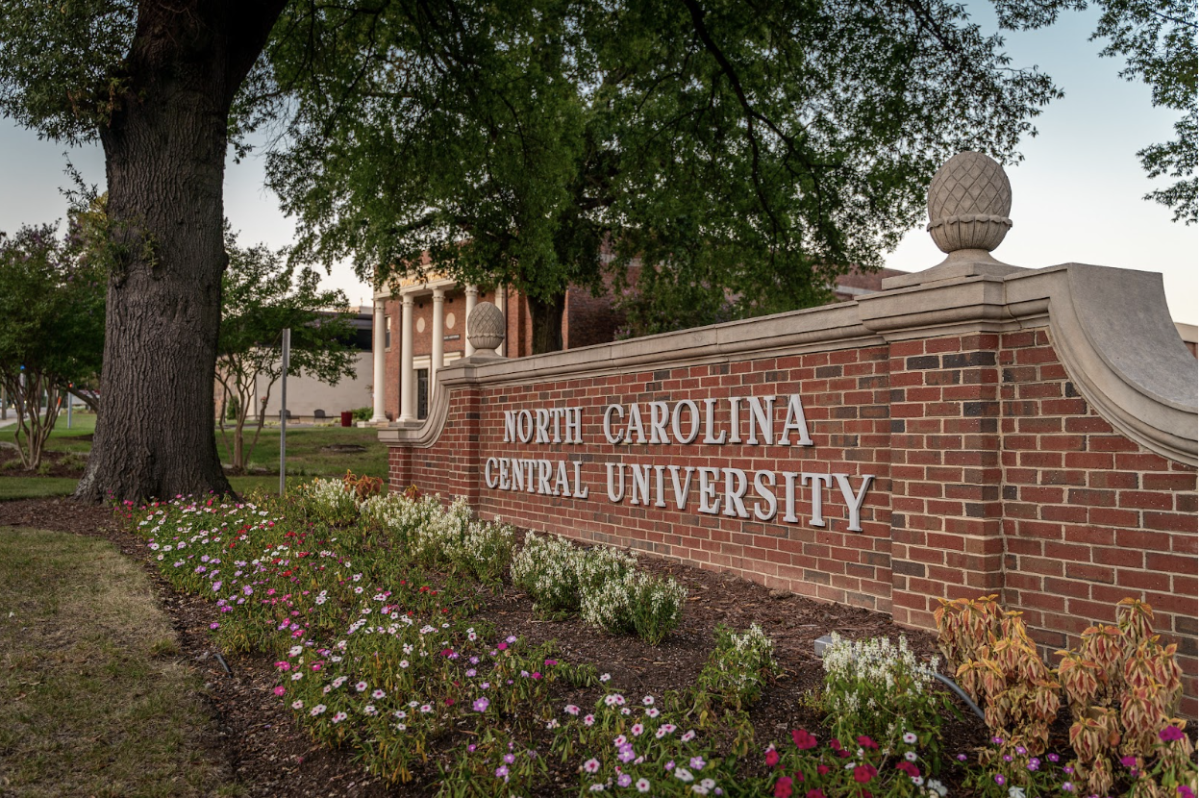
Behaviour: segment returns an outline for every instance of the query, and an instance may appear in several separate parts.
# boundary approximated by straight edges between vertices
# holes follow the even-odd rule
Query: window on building
[[[427,418],[428,410],[429,388],[429,369],[423,368],[421,369],[416,369],[416,403],[417,419],[422,420]]]
[[[391,317],[386,318],[385,333],[385,350],[390,350],[391,346]]]

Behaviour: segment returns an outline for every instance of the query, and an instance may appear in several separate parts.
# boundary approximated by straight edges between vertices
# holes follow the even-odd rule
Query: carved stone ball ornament
[[[953,156],[937,172],[931,182],[928,197],[929,224],[927,228],[938,247],[947,254],[970,249],[992,251],[1001,243],[1012,224],[1009,214],[1011,210],[1012,194],[1010,182],[1001,165],[985,154],[967,151]]]
[[[504,341],[506,333],[506,322],[504,314],[494,304],[487,302],[479,302],[469,314],[466,324],[468,340],[475,349],[482,351],[495,349]]]

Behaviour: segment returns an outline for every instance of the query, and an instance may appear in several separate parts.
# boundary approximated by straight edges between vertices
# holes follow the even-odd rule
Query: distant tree
[[[282,375],[282,329],[291,328],[290,376],[308,376],[335,386],[342,377],[353,377],[358,350],[353,344],[354,334],[345,311],[348,302],[342,291],[321,291],[317,271],[289,264],[284,254],[261,246],[242,249],[227,232],[228,267],[222,281],[222,317],[218,344],[216,375],[223,389],[224,402],[218,413],[220,431],[232,453],[232,470],[244,472],[265,424],[265,408],[273,388]],[[257,413],[254,434],[247,447],[245,443],[245,427],[252,411]],[[225,420],[231,415],[233,423],[233,446],[229,447]]]
[[[1197,6],[1194,0],[994,0],[1002,27],[1019,30],[1035,29],[1053,24],[1063,11],[1083,11],[1090,4],[1101,9],[1101,16],[1090,40],[1108,41],[1098,54],[1103,57],[1125,57],[1125,66],[1118,74],[1129,81],[1140,81],[1151,87],[1151,104],[1182,112],[1174,126],[1176,138],[1168,142],[1149,145],[1137,153],[1149,178],[1164,176],[1178,179],[1167,188],[1151,191],[1144,197],[1173,209],[1173,221],[1197,222]]]
[[[17,413],[16,439],[23,467],[32,471],[40,465],[46,441],[57,421],[61,399],[71,386],[93,379],[100,371],[104,340],[104,272],[81,257],[74,231],[77,226],[73,218],[67,239],[59,239],[54,225],[23,227],[12,237],[0,232],[0,380]]]

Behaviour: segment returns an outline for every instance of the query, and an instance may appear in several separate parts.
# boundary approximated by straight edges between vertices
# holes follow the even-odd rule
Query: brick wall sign
[[[438,372],[438,390],[425,423],[385,427],[379,437],[390,446],[390,486],[465,497],[480,515],[580,539],[617,545],[747,577],[774,588],[889,613],[903,625],[930,629],[937,599],[1000,593],[1007,608],[1021,610],[1044,651],[1069,646],[1090,623],[1115,621],[1115,603],[1129,595],[1151,602],[1164,639],[1178,643],[1186,684],[1185,713],[1197,715],[1197,369],[1168,315],[1159,274],[1074,264],[1031,270],[1001,264],[988,255],[1009,223],[992,179],[980,190],[978,161],[956,177],[955,157],[934,181],[930,206],[935,238],[950,256],[933,270],[884,280],[884,290],[837,305],[515,360],[477,353]],[[953,201],[935,202],[938,189],[958,179]]]

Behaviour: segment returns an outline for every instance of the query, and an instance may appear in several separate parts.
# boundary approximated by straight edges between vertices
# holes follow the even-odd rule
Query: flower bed
[[[271,652],[280,676],[275,692],[316,740],[351,749],[370,771],[390,781],[418,780],[445,795],[561,794],[564,787],[582,792],[790,795],[934,794],[964,778],[959,762],[930,760],[944,716],[914,714],[913,725],[869,735],[850,729],[785,728],[773,745],[750,720],[777,673],[768,638],[759,630],[724,630],[691,688],[668,691],[619,689],[645,680],[631,673],[607,678],[586,662],[566,660],[551,641],[519,638],[480,613],[504,583],[516,536],[511,529],[472,521],[460,504],[445,511],[432,499],[367,500],[354,524],[327,512],[320,502],[344,500],[322,488],[282,503],[234,504],[180,500],[137,512],[134,527],[148,539],[162,573],[176,588],[210,596],[222,611],[213,631],[226,650]],[[637,566],[605,552],[597,557],[621,564],[614,578],[624,580]],[[796,714],[813,717],[818,692]]]

